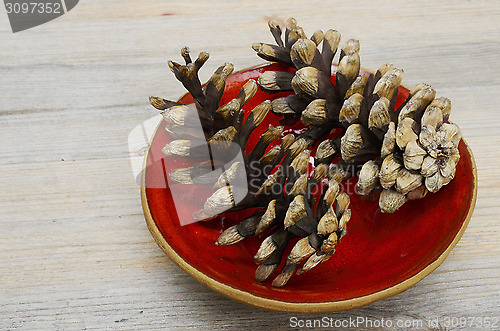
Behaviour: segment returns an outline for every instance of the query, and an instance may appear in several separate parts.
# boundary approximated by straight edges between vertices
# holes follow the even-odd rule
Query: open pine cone
[[[197,72],[209,57],[203,51],[193,63],[186,47],[180,51],[186,65],[169,62],[169,67],[193,97],[196,109],[157,97],[150,97],[151,104],[160,110],[168,125],[167,129],[176,139],[165,146],[163,153],[166,157],[206,159],[190,167],[175,169],[168,176],[180,184],[212,185],[214,192],[206,201],[203,208],[192,216],[196,220],[210,220],[222,213],[251,208],[256,210],[254,214],[225,230],[215,243],[220,246],[231,245],[268,230],[272,233],[264,239],[254,258],[258,265],[255,276],[258,282],[268,280],[281,263],[285,249],[291,241],[296,241],[283,268],[273,281],[273,286],[284,286],[293,274],[307,271],[330,258],[344,235],[351,216],[349,195],[341,191],[339,184],[350,176],[350,170],[361,168],[357,187],[360,194],[372,195],[380,186],[384,188],[380,198],[381,211],[392,213],[408,199],[423,197],[428,190],[434,192],[451,180],[458,157],[459,130],[455,125],[446,123],[450,110],[449,99],[434,99],[435,92],[426,85],[418,85],[403,104],[395,111],[397,89],[402,79],[402,71],[385,65],[374,74],[360,76],[359,41],[351,39],[342,45],[338,60],[339,64],[334,84],[331,80],[332,62],[340,43],[340,33],[334,30],[317,31],[308,39],[294,19],[288,19],[284,34],[277,23],[268,22],[277,45],[257,43],[252,46],[262,58],[292,67],[297,71],[266,71],[258,79],[259,88],[269,93],[288,91],[290,95],[261,103],[245,114],[243,108],[257,91],[257,83],[250,79],[243,87],[237,97],[226,104],[220,105],[226,79],[234,69],[231,64],[222,65],[202,88]],[[282,124],[289,125],[300,119],[307,129],[300,135],[284,134],[285,126],[270,127],[260,136],[256,146],[249,146],[248,141],[255,129],[260,126],[269,111],[283,117]],[[204,136],[196,135],[195,110]],[[243,190],[238,179],[246,176],[247,189]],[[224,168],[221,175],[214,176],[213,168]],[[309,160],[314,154],[314,166],[310,172]],[[233,161],[242,150],[242,161]],[[340,156],[341,160],[335,164],[331,161]]]
[[[435,98],[435,91],[427,84],[418,84],[412,89],[408,98],[395,110],[388,97],[392,96],[393,88],[388,88],[385,82],[393,80],[395,69],[389,67],[376,86],[374,93],[378,99],[371,105],[368,118],[354,117],[343,138],[341,146],[344,160],[358,157],[358,152],[367,145],[378,144],[380,152],[374,160],[370,159],[365,162],[359,174],[357,189],[360,194],[367,195],[378,189],[382,189],[379,200],[379,206],[383,212],[392,213],[402,206],[407,200],[423,198],[429,191],[435,193],[452,180],[460,157],[458,147],[461,137],[460,129],[454,124],[447,123],[451,109],[451,101],[445,97]],[[365,139],[363,135],[367,135],[371,131],[378,139]]]
[[[320,60],[331,59],[330,54],[335,52],[341,35],[335,30],[315,32],[309,41],[293,19],[288,19],[284,44],[280,39],[280,29],[272,21],[269,25],[278,46],[254,43],[253,47],[262,58],[274,60],[297,69],[295,73],[266,72],[259,79],[259,86],[270,93],[293,90],[296,94],[274,100],[272,104],[272,112],[289,116],[299,116],[304,124],[312,126],[336,126],[340,123],[346,130],[341,140],[341,152],[343,161],[337,165],[341,167],[363,165],[359,174],[357,189],[359,194],[373,197],[381,189],[379,204],[382,212],[393,213],[408,200],[423,198],[429,191],[435,193],[453,179],[459,158],[458,145],[462,137],[458,125],[447,123],[451,110],[451,101],[445,97],[435,98],[436,91],[426,84],[417,84],[411,91],[407,99],[395,110],[399,86],[403,78],[403,70],[395,68],[389,64],[385,64],[374,74],[359,76],[359,41],[351,39],[342,46],[335,86],[329,82],[330,67]],[[321,42],[323,37],[323,47],[321,55],[315,45]]]

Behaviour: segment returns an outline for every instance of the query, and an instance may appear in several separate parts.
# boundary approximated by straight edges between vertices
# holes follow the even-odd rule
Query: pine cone
[[[184,184],[213,185],[215,193],[207,199],[204,207],[192,216],[198,220],[208,220],[224,212],[256,207],[265,207],[225,231],[215,243],[221,246],[234,244],[252,235],[258,235],[267,229],[273,228],[274,232],[264,240],[255,257],[257,265],[256,278],[260,282],[268,279],[281,263],[283,253],[289,242],[295,238],[300,238],[287,259],[287,265],[273,282],[273,286],[283,286],[295,271],[304,272],[325,261],[334,253],[336,246],[346,233],[346,225],[350,218],[349,197],[344,193],[339,194],[339,183],[349,175],[345,170],[329,170],[331,160],[340,155],[340,137],[329,140],[324,138],[334,129],[342,126],[336,118],[341,105],[339,98],[329,98],[323,107],[325,115],[316,121],[304,121],[309,128],[297,138],[290,134],[282,136],[284,127],[269,127],[252,149],[248,150],[246,144],[254,129],[261,124],[271,107],[271,101],[266,101],[254,108],[245,120],[242,107],[256,93],[256,84],[252,80],[246,83],[237,98],[224,105],[219,106],[226,79],[232,71],[232,64],[221,65],[203,89],[198,77],[198,71],[208,58],[208,53],[201,53],[196,62],[192,62],[187,48],[183,48],[180,53],[185,60],[185,65],[169,62],[170,68],[192,95],[206,140],[212,150],[219,150],[225,159],[211,159],[198,148],[193,127],[192,107],[155,97],[150,98],[152,105],[159,109],[168,125],[167,130],[178,139],[164,146],[163,153],[166,157],[183,158],[205,158],[210,161],[198,163],[189,168],[175,169],[169,175],[172,180]],[[271,91],[283,83],[285,88],[307,89],[309,82],[309,68],[315,69],[322,78],[316,82],[322,87],[315,95],[321,96],[324,89],[337,95],[336,87],[329,80],[332,60],[340,37],[337,32],[315,33],[312,40],[297,37],[305,37],[291,18],[285,42],[273,47],[260,45],[259,49],[267,52],[266,58],[278,60],[288,64],[299,63],[304,69],[298,75],[267,72],[258,79],[264,83],[268,74],[273,82],[264,90]],[[217,179],[209,171],[215,166],[231,159],[227,152],[231,145],[237,144],[244,152],[244,163],[235,162]],[[248,183],[252,183],[246,196],[238,199],[234,195],[238,190],[233,187],[233,179],[238,177],[245,168]],[[316,147],[315,167],[310,176],[307,170],[312,147],[320,140],[324,140]],[[359,69],[358,59],[356,73],[343,80],[345,91]],[[319,198],[311,193],[316,186],[324,189]],[[321,55],[315,46],[324,40],[325,46]],[[314,100],[314,96],[299,95],[298,100]],[[270,23],[271,30],[276,38],[278,26]],[[321,183],[329,175],[331,179],[327,186]],[[308,59],[308,52],[314,53],[313,58]],[[302,111],[293,114],[296,120]]]
[[[404,102],[395,109],[398,90],[403,78],[403,70],[395,68],[389,64],[385,64],[374,74],[359,76],[359,41],[351,39],[342,46],[335,86],[329,82],[330,65],[320,59],[332,59],[340,39],[338,32],[330,30],[325,33],[317,30],[310,39],[305,38],[303,30],[297,26],[295,20],[288,19],[285,40],[300,36],[293,45],[281,42],[279,30],[273,22],[269,24],[278,45],[272,48],[275,54],[274,60],[298,69],[295,73],[266,72],[258,79],[259,87],[269,92],[292,91],[296,94],[274,100],[271,111],[286,116],[299,116],[304,124],[317,127],[342,125],[346,128],[340,147],[344,163],[355,167],[362,164],[358,179],[357,190],[360,195],[372,196],[382,188],[379,203],[382,212],[393,213],[408,200],[423,198],[429,191],[435,193],[453,179],[459,158],[458,146],[461,136],[459,128],[454,124],[447,123],[451,110],[451,101],[445,97],[435,98],[436,93],[428,84],[417,84]],[[259,56],[267,58],[270,45],[254,44]],[[314,45],[321,41],[323,36],[323,49],[321,55]]]
[[[407,99],[396,109],[391,101],[401,80],[392,78],[399,75],[402,71],[388,67],[381,69],[385,72],[376,85],[371,98],[377,100],[371,104],[368,119],[357,116],[346,131],[355,131],[354,136],[359,137],[358,131],[370,131],[377,139],[380,149],[375,159],[366,159],[360,171],[357,186],[358,194],[369,195],[381,188],[379,203],[382,212],[393,213],[408,200],[423,198],[429,191],[435,193],[453,179],[459,158],[458,145],[461,139],[460,129],[454,124],[447,123],[451,110],[451,101],[445,97],[435,98],[436,92],[427,84],[418,84],[412,89]],[[358,157],[361,149],[350,140],[343,138],[341,146],[342,151],[349,149],[350,153],[343,153],[343,159],[348,162],[352,158]]]

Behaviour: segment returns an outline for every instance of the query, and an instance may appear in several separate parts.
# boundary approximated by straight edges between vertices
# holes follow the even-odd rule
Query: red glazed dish
[[[149,150],[145,157],[141,191],[143,207],[149,229],[159,245],[170,258],[189,274],[211,288],[238,301],[267,309],[292,312],[327,312],[351,309],[397,294],[411,287],[440,265],[461,237],[466,228],[475,205],[477,185],[476,169],[472,153],[463,139],[458,147],[461,155],[454,180],[435,194],[429,193],[424,199],[409,201],[393,214],[382,214],[376,201],[364,201],[353,191],[358,178],[352,178],[343,184],[343,189],[350,194],[352,215],[345,236],[331,259],[306,273],[293,276],[285,287],[277,289],[271,286],[271,282],[257,283],[254,278],[255,266],[253,258],[263,238],[252,237],[233,246],[219,247],[214,244],[223,230],[249,215],[249,211],[228,213],[206,222],[199,222],[181,226],[176,214],[193,212],[188,199],[185,205],[175,208],[169,188],[159,188],[158,181],[165,181],[165,174],[176,168],[189,166],[189,161],[166,159],[161,154],[162,147],[172,139],[165,130],[165,122],[161,121],[151,141]],[[243,84],[250,79],[257,79],[261,73],[267,70],[293,70],[277,64],[267,64],[237,72],[228,78],[224,95],[221,102],[226,103],[236,96]],[[263,124],[251,135],[250,144],[254,144],[269,124],[278,125],[279,117],[269,113]],[[259,90],[244,108],[248,111],[266,99],[274,99],[284,94],[270,95]],[[210,195],[211,187],[186,186],[186,192],[195,198],[204,199]],[[400,86],[397,104],[406,99],[409,92],[408,87]],[[178,101],[185,104],[192,103],[191,95],[185,95]],[[290,129],[301,129],[300,121]],[[288,255],[291,245],[284,255]]]

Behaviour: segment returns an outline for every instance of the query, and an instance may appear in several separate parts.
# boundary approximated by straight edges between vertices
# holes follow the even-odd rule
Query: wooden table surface
[[[302,319],[327,317],[339,320],[359,317],[416,323],[417,329],[434,327],[427,320],[438,316],[441,329],[454,329],[450,323],[461,318],[497,321],[493,328],[500,329],[500,170],[500,109],[500,1],[336,1],[260,1],[238,3],[234,1],[82,1],[68,14],[44,25],[13,35],[3,9],[0,18],[0,329],[13,330],[170,329],[176,327],[202,329],[287,329],[294,314],[270,312],[240,304],[210,290],[187,275],[169,260],[157,246],[146,227],[142,211],[138,185],[134,181],[128,153],[128,134],[135,126],[157,114],[147,102],[148,95],[159,95],[174,99],[185,92],[165,65],[168,59],[180,59],[179,48],[189,44],[193,53],[206,49],[212,56],[200,74],[204,82],[222,62],[231,61],[237,70],[262,62],[250,47],[254,41],[272,42],[266,23],[270,16],[281,20],[293,15],[309,35],[317,29],[334,28],[342,32],[343,40],[354,37],[360,39],[362,67],[375,69],[388,61],[405,70],[405,83],[411,86],[423,80],[453,101],[452,120],[460,125],[463,135],[473,150],[478,168],[479,184],[477,204],[469,226],[460,242],[441,266],[417,285],[398,295],[352,311],[318,315],[298,315]]]

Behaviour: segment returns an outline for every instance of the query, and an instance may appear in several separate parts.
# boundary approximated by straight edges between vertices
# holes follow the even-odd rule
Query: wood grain
[[[495,1],[359,1],[355,2],[301,1],[246,2],[154,1],[127,2],[111,0],[107,1],[82,1],[70,13],[49,23],[20,33],[12,34],[5,14],[0,14],[0,169],[2,188],[0,195],[0,329],[12,330],[37,329],[73,330],[110,329],[238,329],[255,328],[288,329],[291,315],[264,311],[234,302],[197,283],[168,260],[157,246],[146,228],[140,204],[139,187],[135,184],[128,156],[127,135],[135,126],[156,114],[147,103],[148,95],[159,95],[174,99],[185,92],[166,67],[167,59],[179,59],[178,50],[188,44],[194,53],[206,49],[212,56],[200,74],[203,81],[222,63],[231,60],[238,70],[261,62],[250,47],[252,42],[272,40],[266,25],[268,18],[296,17],[307,33],[322,29],[334,28],[342,32],[344,40],[354,37],[361,41],[362,66],[374,69],[389,61],[405,69],[405,84],[427,82],[454,102],[452,120],[459,125],[476,158],[479,178],[478,200],[472,220],[462,239],[444,263],[434,272],[408,291],[357,310],[325,315],[334,319],[367,318],[425,322],[416,329],[428,329],[427,319],[438,317],[441,329],[448,329],[445,318],[476,317],[500,317],[500,205],[500,172],[500,129],[500,71],[497,64],[500,44],[500,3]],[[322,318],[318,315],[304,315],[299,318]]]

